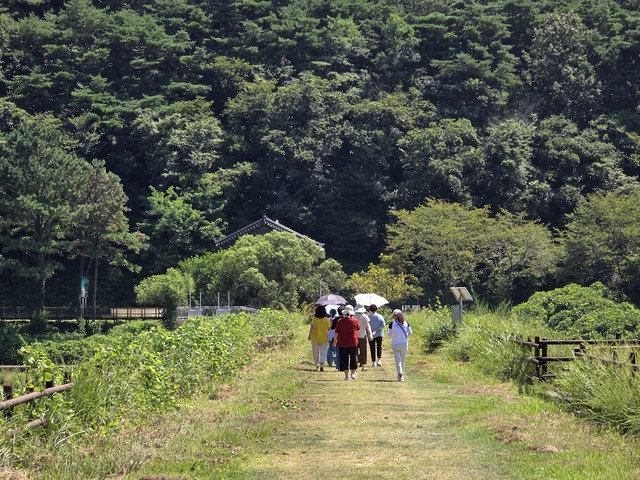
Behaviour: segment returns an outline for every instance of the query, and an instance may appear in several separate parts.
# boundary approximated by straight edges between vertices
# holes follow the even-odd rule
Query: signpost
[[[458,305],[452,306],[452,318],[454,326],[463,324],[463,302],[468,302],[473,301],[473,298],[468,291],[466,287],[451,287],[450,289],[458,302]]]

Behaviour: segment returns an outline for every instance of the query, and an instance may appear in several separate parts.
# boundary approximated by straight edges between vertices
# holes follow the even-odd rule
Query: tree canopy
[[[46,160],[88,172],[96,164],[116,188],[110,192],[123,215],[115,221],[130,247],[109,251],[97,303],[112,304],[134,301],[133,285],[146,276],[161,274],[186,259],[214,251],[216,240],[266,215],[326,245],[326,253],[351,273],[363,273],[384,254],[398,257],[395,267],[382,261],[381,267],[416,277],[426,300],[435,292],[445,293],[450,282],[459,280],[515,302],[514,285],[528,284],[524,291],[555,286],[571,275],[524,241],[529,236],[540,246],[563,233],[589,198],[637,191],[640,172],[640,13],[636,2],[621,0],[476,0],[416,2],[391,0],[169,1],[60,0],[5,3],[0,9],[0,147],[3,165],[28,159],[44,166]],[[75,262],[82,236],[71,228],[82,184],[92,184],[86,173],[54,174],[46,175],[46,187],[60,196],[58,208],[51,204],[50,233],[39,231],[38,246],[18,242],[36,231],[21,216],[17,196],[6,195],[3,209],[2,266],[18,266],[42,279],[58,278],[38,302],[65,304],[75,300],[77,286]],[[458,226],[443,212],[431,219],[442,223],[425,226],[429,241],[420,243],[421,252],[400,239],[407,218],[423,214],[426,201],[432,213],[449,208],[462,217]],[[505,223],[512,242],[491,253],[482,229],[497,229],[495,223]],[[618,283],[626,289],[639,282],[631,256]],[[578,274],[573,280],[597,279],[604,268],[593,263],[591,271]],[[146,235],[150,249],[138,249],[128,230]],[[455,259],[432,254],[445,244],[458,250]],[[2,191],[21,176],[4,168]],[[140,272],[120,270],[121,259],[140,266]],[[254,274],[246,283],[263,288],[269,282]],[[16,252],[22,248],[32,263],[18,262]],[[470,246],[464,235],[480,242]]]

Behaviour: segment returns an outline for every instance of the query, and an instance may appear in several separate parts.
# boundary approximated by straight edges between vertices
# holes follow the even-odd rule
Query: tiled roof
[[[230,246],[239,238],[244,235],[248,235],[263,234],[273,230],[285,232],[293,234],[300,238],[306,237],[306,236],[289,228],[282,224],[277,220],[272,220],[265,215],[260,219],[224,237],[216,242],[216,247],[223,248]],[[324,244],[316,241],[314,241],[320,248],[324,248]]]

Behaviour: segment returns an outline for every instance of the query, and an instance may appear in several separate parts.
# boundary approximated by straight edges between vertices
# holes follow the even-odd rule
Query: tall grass
[[[37,379],[36,386],[42,388],[43,381],[55,375],[57,384],[62,383],[61,373],[56,370],[49,356],[68,357],[70,353],[79,363],[73,372],[74,387],[64,395],[58,395],[15,408],[13,418],[6,420],[0,419],[0,467],[28,466],[36,470],[52,456],[62,459],[69,458],[68,452],[81,448],[81,439],[88,434],[103,436],[115,433],[123,426],[142,424],[150,415],[175,408],[178,399],[190,397],[197,391],[213,391],[251,360],[257,347],[266,335],[290,337],[299,318],[282,312],[264,311],[257,314],[241,314],[210,318],[191,319],[173,332],[160,327],[132,326],[114,330],[111,335],[91,337],[85,341],[74,341],[69,350],[60,345],[36,344],[24,348],[23,355],[29,365],[29,375]],[[21,428],[29,419],[46,414],[47,427],[29,431]],[[108,472],[94,472],[86,478],[104,477]],[[97,462],[103,469],[109,465]],[[13,430],[13,436],[4,434]]]
[[[490,309],[479,304],[472,310],[465,312],[463,325],[453,326],[450,311],[447,307],[436,311],[424,310],[410,317],[412,322],[419,325],[424,351],[431,352],[437,350],[446,357],[456,361],[468,362],[484,373],[502,380],[513,380],[522,385],[529,384],[533,369],[528,359],[531,355],[529,351],[514,343],[514,339],[525,339],[536,336],[557,336],[545,326],[536,322],[526,322],[512,315],[508,305],[503,305],[495,309]]]
[[[557,377],[549,383],[539,384],[531,383],[535,367],[527,360],[534,354],[531,350],[518,345],[511,340],[537,337],[562,338],[569,335],[553,331],[541,323],[524,320],[513,314],[507,305],[493,310],[480,305],[465,314],[463,326],[453,330],[448,309],[433,311],[425,310],[410,317],[411,324],[418,326],[425,351],[434,351],[454,361],[467,362],[477,370],[500,380],[514,381],[525,392],[543,396],[549,400],[559,403],[563,408],[596,424],[613,428],[621,432],[636,435],[640,435],[640,374],[621,362],[612,362],[615,356],[609,347],[590,348],[590,357],[553,365]],[[571,356],[571,346],[558,346],[553,352],[553,356]],[[640,359],[640,350],[635,356]]]
[[[557,393],[553,397],[566,409],[597,424],[606,425],[627,434],[640,435],[640,373],[633,370],[629,364],[611,362],[612,354],[611,349],[605,347],[590,350],[590,356],[573,362],[568,366],[564,374],[555,379],[550,386]]]

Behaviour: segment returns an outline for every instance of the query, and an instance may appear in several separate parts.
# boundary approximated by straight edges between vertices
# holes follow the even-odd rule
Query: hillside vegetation
[[[42,0],[4,3],[0,10],[0,216],[3,275],[0,304],[74,305],[84,276],[90,278],[90,303],[123,305],[135,301],[134,286],[144,279],[212,251],[216,239],[266,215],[326,245],[326,257],[338,260],[347,273],[362,272],[379,262],[391,274],[406,274],[414,289],[398,300],[425,303],[444,296],[450,283],[466,283],[491,302],[526,300],[533,292],[573,281],[587,285],[599,280],[638,301],[638,207],[640,16],[637,0],[487,1],[290,0],[286,1]],[[218,291],[241,297],[234,284],[221,282],[203,291],[205,303],[214,304]],[[286,279],[254,276],[253,264],[242,266],[255,288],[286,283]],[[434,227],[411,244],[403,244],[403,232],[425,224]],[[340,278],[326,284],[339,291]],[[275,304],[271,292],[260,303]],[[563,250],[553,248],[561,237]]]
[[[508,339],[517,334],[555,335],[539,324],[528,323],[502,312],[469,312],[467,325],[451,338],[435,340],[434,334],[449,318],[448,309],[409,315],[415,334],[411,337],[406,382],[397,383],[388,339],[383,348],[383,365],[358,374],[358,379],[344,383],[342,374],[330,368],[316,373],[307,339],[308,322],[297,316],[286,321],[274,314],[223,322],[228,335],[248,340],[246,322],[273,332],[284,326],[292,341],[281,348],[251,349],[252,342],[235,349],[242,357],[230,355],[229,370],[223,377],[216,375],[221,359],[207,354],[221,348],[224,340],[209,321],[188,322],[170,336],[158,331],[135,333],[140,340],[154,339],[150,350],[138,343],[114,357],[106,356],[98,375],[78,376],[77,392],[64,400],[47,402],[46,412],[53,415],[48,429],[25,432],[12,440],[0,434],[0,478],[199,478],[323,478],[327,475],[342,478],[404,478],[545,479],[636,479],[640,461],[635,438],[619,434],[637,423],[633,400],[625,397],[625,369],[606,372],[587,364],[581,374],[565,373],[563,383],[532,385],[526,374],[526,354]],[[588,416],[599,425],[590,425],[562,410],[572,405],[561,401],[578,393],[570,384],[589,386],[592,413],[605,415]],[[177,381],[187,389],[137,389],[146,381],[151,387],[163,385],[152,372],[187,374]],[[120,345],[132,332],[121,331],[102,345]],[[589,411],[586,397],[573,404],[572,411],[584,415]],[[185,360],[171,368],[162,361],[179,353]],[[89,428],[99,418],[115,420],[98,428]],[[213,334],[206,342],[193,336],[207,330]],[[363,435],[358,446],[353,446],[353,432]],[[174,337],[186,342],[184,349],[171,341]],[[424,349],[436,346],[439,352],[426,355]],[[192,391],[196,372],[204,372]],[[518,395],[518,389],[535,395]],[[17,424],[26,418],[20,413]],[[76,408],[79,400],[86,408]]]

